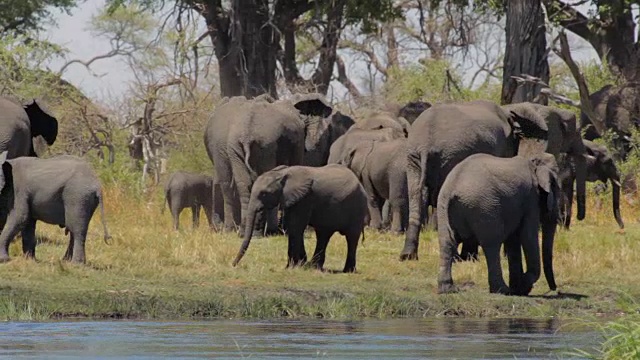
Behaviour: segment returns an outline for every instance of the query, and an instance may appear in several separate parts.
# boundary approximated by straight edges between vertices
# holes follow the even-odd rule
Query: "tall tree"
[[[542,6],[539,0],[510,0],[505,3],[506,21],[506,45],[504,61],[503,78],[501,100],[501,104],[508,104],[535,100],[541,89],[540,85],[528,83],[521,86],[511,77],[525,74],[537,77],[548,83],[549,79],[549,65],[547,59],[547,49],[545,20]],[[540,97],[540,102],[546,103],[546,97]]]

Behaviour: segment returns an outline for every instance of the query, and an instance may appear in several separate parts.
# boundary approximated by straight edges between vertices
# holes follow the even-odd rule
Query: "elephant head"
[[[247,250],[251,239],[255,220],[258,214],[266,210],[272,209],[280,205],[285,209],[291,207],[310,194],[313,183],[313,179],[302,174],[290,174],[288,166],[281,165],[259,176],[253,184],[247,212],[247,217],[245,225],[244,240],[238,253],[233,263],[233,267],[237,265]]]
[[[534,182],[537,186],[539,195],[539,202],[540,220],[542,231],[542,252],[543,268],[546,280],[551,290],[556,290],[556,286],[553,268],[553,247],[555,234],[558,221],[559,211],[558,201],[560,196],[560,190],[558,178],[558,166],[553,155],[543,153],[531,158],[531,163]]]
[[[570,156],[575,165],[578,215],[577,216],[578,220],[583,220],[586,212],[586,186],[587,168],[585,159],[586,151],[582,139],[575,114],[571,111],[533,103],[528,102],[506,105],[502,108],[521,119],[525,118],[534,119],[536,123],[542,122],[546,124],[548,133],[545,151],[555,156],[557,160],[561,153],[565,153]],[[533,130],[522,128],[522,133],[525,135]],[[520,123],[522,127],[523,122]]]
[[[304,164],[308,166],[322,166],[327,164],[331,144],[346,132],[354,123],[353,119],[339,111],[335,111],[325,102],[324,98],[317,94],[309,94],[294,102],[294,106],[300,114],[305,124],[305,151]]]
[[[32,137],[42,136],[50,147],[56,140],[58,132],[58,121],[46,108],[35,99],[31,101],[23,106],[23,107],[29,118],[31,126],[31,133]]]
[[[612,198],[613,212],[620,229],[624,229],[624,224],[620,212],[620,201],[621,175],[617,167],[613,158],[605,147],[586,140],[583,141],[587,153],[586,158],[587,170],[587,180],[593,182],[600,181],[606,184],[609,180],[612,185]]]

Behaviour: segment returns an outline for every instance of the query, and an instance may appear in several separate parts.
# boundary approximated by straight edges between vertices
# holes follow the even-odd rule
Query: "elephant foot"
[[[404,250],[400,255],[400,261],[413,260],[417,261],[418,260],[418,256],[417,251],[404,252]]]
[[[82,258],[76,257],[78,258],[74,258],[70,261],[73,263],[78,264],[85,264],[86,262],[87,261],[83,258]]]
[[[438,286],[438,294],[446,294],[455,293],[459,292],[459,289],[452,283],[439,283]]]
[[[356,271],[356,270],[355,266],[351,267],[350,265],[349,267],[345,267],[343,270],[343,273],[355,273]]]
[[[494,294],[492,293],[507,295],[511,295],[511,289],[505,284],[503,285],[494,287],[490,287],[490,293]]]

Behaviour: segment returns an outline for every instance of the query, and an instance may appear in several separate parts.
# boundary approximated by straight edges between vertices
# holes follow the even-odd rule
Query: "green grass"
[[[59,227],[39,223],[37,232],[41,242],[37,248],[37,262],[21,258],[21,243],[15,240],[10,249],[13,260],[0,266],[0,319],[36,319],[79,317],[112,318],[270,318],[274,317],[369,318],[443,316],[501,317],[541,317],[557,316],[567,318],[619,315],[636,312],[640,307],[632,300],[640,297],[640,275],[637,270],[640,236],[636,210],[623,202],[623,215],[627,224],[626,233],[618,232],[606,199],[600,210],[593,202],[589,204],[587,221],[575,222],[571,232],[559,231],[556,242],[555,267],[560,294],[547,294],[548,288],[543,277],[537,282],[531,297],[512,297],[488,294],[486,262],[454,264],[454,281],[464,290],[459,294],[437,295],[438,248],[435,232],[422,233],[418,262],[399,262],[398,257],[404,238],[367,231],[365,243],[358,248],[357,274],[348,274],[300,268],[285,269],[287,245],[284,237],[254,239],[242,262],[235,269],[230,265],[242,241],[236,235],[211,232],[204,226],[194,231],[190,229],[190,213],[186,209],[182,217],[183,232],[173,232],[169,212],[161,216],[159,198],[153,192],[142,200],[132,198],[115,188],[107,187],[105,191],[107,222],[114,241],[111,245],[103,244],[98,212],[93,218],[87,243],[87,265],[76,265],[61,261],[68,240]],[[347,243],[337,234],[329,245],[326,269],[341,270],[344,264]],[[311,254],[316,242],[310,232],[306,241],[307,252]]]

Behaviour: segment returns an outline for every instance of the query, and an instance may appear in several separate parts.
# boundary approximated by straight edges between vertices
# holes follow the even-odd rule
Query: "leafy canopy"
[[[56,8],[68,13],[74,7],[78,4],[79,0],[0,0],[0,37],[9,32],[21,34],[36,30],[40,30],[44,22],[51,20],[51,11]]]

